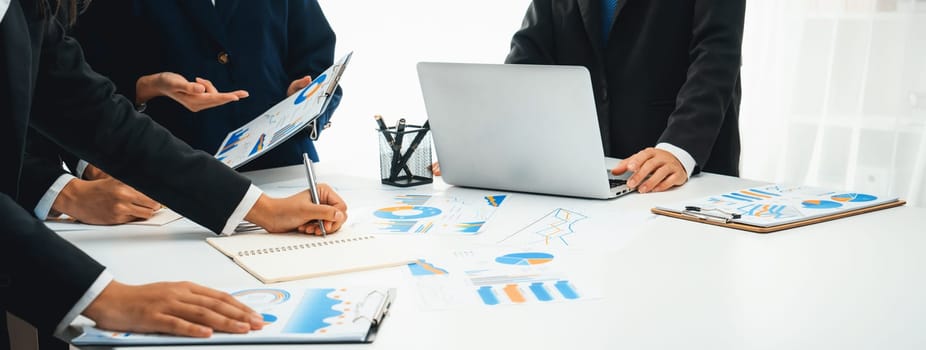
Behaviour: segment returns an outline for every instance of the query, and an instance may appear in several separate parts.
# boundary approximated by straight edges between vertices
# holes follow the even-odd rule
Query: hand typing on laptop
[[[617,176],[628,171],[635,173],[627,180],[627,185],[641,193],[665,191],[675,186],[683,185],[688,179],[687,173],[681,162],[669,152],[661,149],[647,148],[620,162],[611,172]]]

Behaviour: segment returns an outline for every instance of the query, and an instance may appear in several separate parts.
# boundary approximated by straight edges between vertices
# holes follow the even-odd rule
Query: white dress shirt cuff
[[[2,22],[2,20],[6,13],[11,2],[10,0],[0,0],[0,22]]]
[[[664,142],[657,144],[655,148],[659,149],[664,150],[670,153],[678,159],[684,168],[686,172],[688,178],[690,178],[692,174],[697,163],[690,154],[686,151],[676,146],[669,143]]]
[[[87,162],[83,160],[79,160],[79,161],[76,166],[76,169],[74,169],[74,174],[79,178],[83,178],[83,174],[89,164]]]
[[[252,184],[251,184],[247,192],[227,222],[222,231],[222,235],[228,236],[233,234],[238,226],[252,208],[263,193],[259,188]]]
[[[41,198],[34,209],[34,213],[39,220],[46,220],[51,210],[53,205],[63,188],[72,180],[77,179],[73,175],[65,173],[58,177],[56,181],[51,186]]]
[[[69,326],[71,322],[87,308],[103,291],[113,280],[113,276],[105,269],[97,278],[96,280],[58,324],[55,330],[55,335],[62,334],[65,329]]]

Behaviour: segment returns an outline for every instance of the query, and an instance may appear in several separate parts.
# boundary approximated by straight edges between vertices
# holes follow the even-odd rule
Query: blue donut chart
[[[833,209],[837,208],[842,207],[842,203],[826,200],[818,200],[806,200],[801,203],[804,208],[811,209]]]
[[[374,215],[380,218],[396,220],[408,220],[421,219],[439,215],[443,212],[438,208],[426,206],[397,206],[393,207],[383,208],[374,212]]]
[[[295,106],[296,105],[300,104],[313,96],[317,91],[320,87],[320,85],[326,81],[327,75],[322,73],[320,76],[316,78],[307,86],[300,91],[297,96],[294,102]]]

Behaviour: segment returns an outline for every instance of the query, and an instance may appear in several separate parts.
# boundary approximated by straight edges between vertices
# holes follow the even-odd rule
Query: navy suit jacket
[[[111,78],[117,84],[117,91],[133,99],[135,95],[135,82],[140,76],[166,71],[178,73],[192,81],[196,77],[208,79],[221,91],[246,90],[250,96],[239,101],[195,113],[166,97],[156,98],[149,102],[146,113],[177,136],[195,148],[214,154],[227,134],[250,121],[286,97],[286,90],[291,82],[306,75],[316,77],[333,63],[336,37],[316,0],[264,0],[260,1],[216,0],[215,6],[208,0],[95,0],[79,20],[74,35],[82,44],[88,61],[95,70]],[[260,169],[301,163],[303,152],[307,152],[313,160],[319,160],[312,142],[303,132],[245,166],[242,170]],[[318,124],[319,128],[327,122],[340,100],[341,93],[339,89]]]
[[[739,174],[740,141],[738,127],[740,96],[740,72],[745,0],[619,0],[607,44],[603,45],[601,0],[533,0],[526,14],[521,29],[513,37],[506,63],[577,65],[587,67],[591,74],[603,146],[608,157],[624,158],[665,141],[687,151],[697,163],[696,172],[700,170],[734,176]]]

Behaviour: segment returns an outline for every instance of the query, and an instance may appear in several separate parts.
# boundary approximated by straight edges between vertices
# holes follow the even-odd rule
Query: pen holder
[[[403,131],[397,131],[395,126],[378,130],[379,138],[381,183],[401,187],[407,187],[433,183],[433,175],[431,169],[431,136],[428,128],[415,125],[406,125]]]

